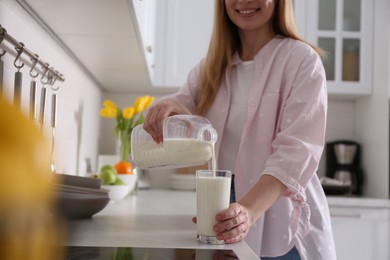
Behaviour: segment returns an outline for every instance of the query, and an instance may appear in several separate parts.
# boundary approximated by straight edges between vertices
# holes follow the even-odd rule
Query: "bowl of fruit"
[[[103,180],[102,187],[105,189],[109,190],[109,198],[113,201],[119,201],[125,198],[129,193],[132,189],[133,188],[120,178],[114,166],[108,164],[101,167],[98,177],[102,179]]]
[[[129,186],[130,186],[130,191],[131,191],[135,188],[137,180],[137,175],[135,169],[134,171],[132,165],[130,162],[124,161],[120,161],[114,165],[115,170],[116,169],[118,176],[123,182]]]

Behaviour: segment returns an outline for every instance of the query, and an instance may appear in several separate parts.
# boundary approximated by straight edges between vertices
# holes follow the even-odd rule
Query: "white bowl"
[[[130,190],[130,186],[126,185],[102,185],[103,188],[109,190],[109,194],[108,195],[111,200],[115,201],[119,201],[123,199],[129,194]]]
[[[129,186],[131,192],[134,188],[135,188],[137,180],[137,174],[135,173],[131,174],[118,174],[118,176],[123,182]]]

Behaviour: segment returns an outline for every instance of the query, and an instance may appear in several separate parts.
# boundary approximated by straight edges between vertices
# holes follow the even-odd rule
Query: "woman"
[[[262,259],[336,259],[327,202],[316,172],[323,151],[327,104],[326,80],[321,60],[316,50],[299,38],[293,17],[291,0],[216,0],[214,28],[207,57],[190,72],[187,83],[176,93],[159,101],[149,109],[144,125],[145,130],[149,132],[157,143],[162,141],[162,123],[166,117],[177,114],[196,114],[205,116],[211,121],[219,136],[216,147],[217,168],[231,170],[235,175],[234,186],[237,203],[232,203],[229,208],[215,216],[219,222],[214,227],[218,239],[222,239],[227,243],[234,243],[244,239]]]

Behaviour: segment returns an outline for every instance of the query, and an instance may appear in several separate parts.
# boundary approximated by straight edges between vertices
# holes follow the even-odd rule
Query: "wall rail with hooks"
[[[23,43],[18,41],[7,33],[6,29],[0,25],[0,47],[4,50],[0,53],[2,56],[6,54],[6,50],[1,46],[3,41],[7,41],[15,47],[16,52],[15,67],[17,67],[16,62],[21,55],[24,54],[28,56],[33,64],[31,69],[30,74],[36,65],[41,65],[43,69],[42,78],[46,77],[48,82],[46,83],[53,83],[57,80],[62,81],[66,81],[63,75],[52,67],[46,62],[39,58],[38,54],[35,54],[25,47]],[[21,63],[20,68],[25,64]]]

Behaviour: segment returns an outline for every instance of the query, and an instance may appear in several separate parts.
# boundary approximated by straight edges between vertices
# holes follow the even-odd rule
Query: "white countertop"
[[[327,199],[328,203],[330,207],[347,207],[368,208],[385,208],[390,209],[390,199],[371,198],[361,197],[336,196],[328,196]]]
[[[240,259],[250,260],[251,259],[259,259],[253,251],[248,246],[245,242],[241,242],[227,245],[207,245],[197,242],[196,237],[196,225],[191,220],[196,211],[196,193],[192,191],[152,190],[139,190],[137,195],[131,195],[122,201],[118,202],[110,202],[105,209],[93,216],[92,219],[87,219],[70,221],[68,246],[88,246],[127,247],[167,248],[216,249],[232,249]]]

